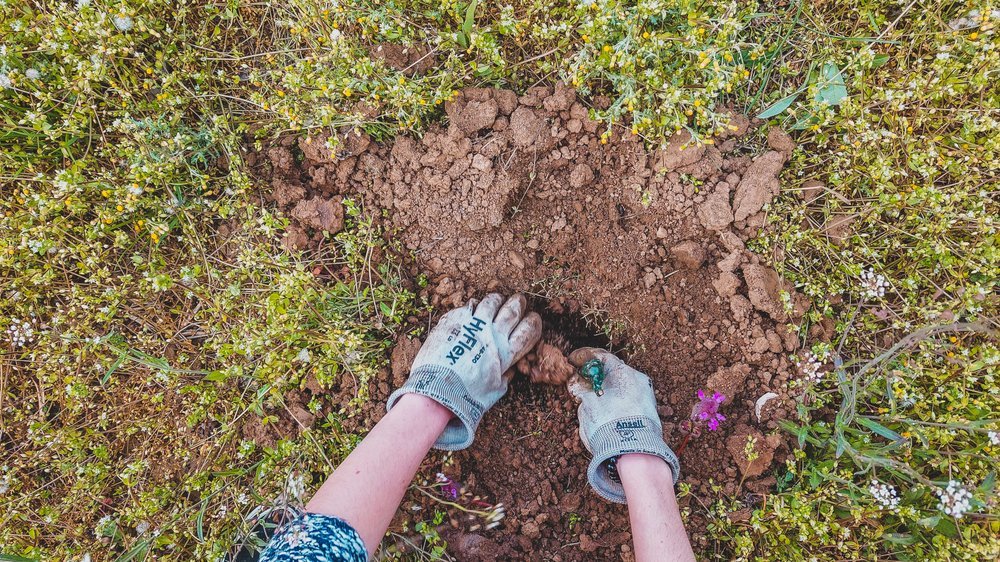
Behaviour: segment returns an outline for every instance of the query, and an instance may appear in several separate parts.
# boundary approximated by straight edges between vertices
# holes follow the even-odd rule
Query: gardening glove
[[[390,396],[387,405],[389,411],[405,393],[414,393],[430,397],[447,408],[455,415],[433,446],[442,450],[462,450],[472,443],[476,429],[484,413],[506,393],[510,377],[505,375],[509,368],[537,343],[541,334],[541,319],[537,313],[525,314],[527,302],[523,295],[515,295],[505,301],[501,294],[488,294],[481,302],[470,300],[466,305],[445,314],[428,336],[413,362],[408,380]]]
[[[670,466],[675,483],[680,476],[678,458],[664,441],[662,435],[662,425],[658,417],[652,385],[648,376],[630,367],[613,354],[603,349],[581,348],[574,351],[568,359],[578,368],[593,359],[602,360],[605,374],[602,396],[595,393],[590,382],[576,373],[568,382],[569,390],[579,403],[578,415],[581,440],[593,457],[588,467],[588,481],[600,496],[617,503],[626,503],[624,490],[616,474],[609,473],[607,461],[628,453],[643,453],[661,458]]]

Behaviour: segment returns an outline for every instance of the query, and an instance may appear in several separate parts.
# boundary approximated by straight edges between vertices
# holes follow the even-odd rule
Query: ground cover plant
[[[281,243],[290,218],[264,200],[249,155],[280,138],[339,139],[329,133],[359,129],[378,141],[427,130],[466,86],[500,86],[520,92],[562,79],[590,104],[601,142],[613,145],[629,134],[653,149],[684,130],[694,146],[711,146],[733,132],[733,109],[790,131],[799,145],[785,165],[781,189],[752,248],[813,304],[795,326],[806,347],[792,354],[800,373],[781,393],[796,402],[778,433],[795,445],[784,464],[769,468],[775,486],[749,494],[720,488],[688,495],[686,514],[704,525],[691,531],[703,556],[718,559],[989,559],[1000,553],[1000,525],[994,485],[1000,448],[997,379],[997,141],[1000,8],[991,2],[789,2],[661,1],[389,2],[15,1],[0,1],[0,259],[3,344],[0,391],[0,560],[218,560],[250,529],[251,513],[301,499],[365,432],[385,380],[384,360],[398,330],[433,304],[393,238],[383,237],[377,211],[347,198],[343,229],[292,253]],[[471,511],[484,528],[497,522],[498,510],[474,503],[442,466],[412,491],[435,505],[402,522],[380,556],[441,558],[459,552],[438,535],[442,525]],[[764,444],[751,437],[741,447],[752,464]],[[568,532],[579,532],[586,514],[568,511]],[[597,316],[605,327],[628,319]]]

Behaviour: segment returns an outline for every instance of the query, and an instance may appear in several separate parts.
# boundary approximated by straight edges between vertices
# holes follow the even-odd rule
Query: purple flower
[[[700,389],[697,392],[697,397],[699,401],[693,412],[692,420],[697,421],[707,422],[707,426],[710,431],[716,431],[719,427],[719,422],[726,420],[725,416],[718,412],[719,406],[727,399],[724,395],[715,391],[711,397],[707,397],[704,391]]]
[[[436,476],[437,482],[441,484],[440,491],[449,499],[457,499],[459,495],[459,490],[455,482],[444,474],[439,472]]]

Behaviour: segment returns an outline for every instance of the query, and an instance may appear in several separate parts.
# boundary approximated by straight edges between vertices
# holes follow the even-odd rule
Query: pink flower
[[[704,391],[700,389],[697,392],[698,403],[693,411],[692,420],[695,421],[707,422],[707,426],[710,431],[716,431],[719,427],[719,423],[726,420],[725,416],[721,414],[718,410],[721,404],[725,401],[726,397],[722,393],[714,392],[711,397],[707,397]]]

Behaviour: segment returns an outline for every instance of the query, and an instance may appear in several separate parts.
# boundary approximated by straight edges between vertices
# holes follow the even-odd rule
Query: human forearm
[[[662,460],[654,456],[642,454],[625,454],[618,459],[617,468],[627,499],[637,562],[666,561],[695,561],[694,555],[681,519],[673,487],[673,477],[669,466]]]
[[[452,416],[451,412],[430,398],[414,394],[407,394],[400,399],[396,405],[372,430],[326,481],[306,506],[306,511],[339,517],[351,525],[361,537],[369,553],[375,549],[383,536],[406,490],[425,456]]]

